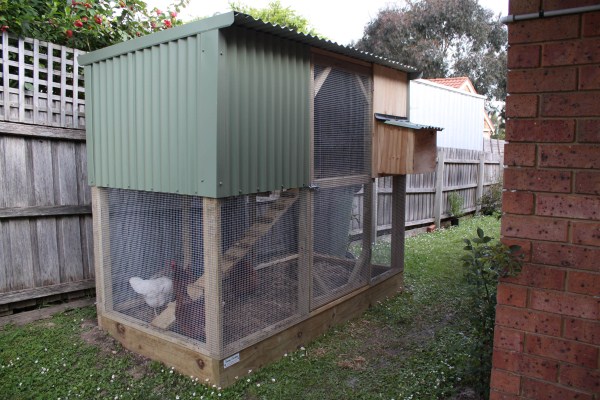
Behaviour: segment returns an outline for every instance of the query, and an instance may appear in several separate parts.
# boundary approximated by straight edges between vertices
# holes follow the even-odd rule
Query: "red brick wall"
[[[526,258],[522,273],[517,277],[504,280],[499,286],[490,399],[567,399],[600,400],[600,79],[600,11],[580,14],[509,23],[507,123],[505,161],[502,233],[505,243],[522,245]],[[509,14],[519,14],[599,4],[597,0],[510,0]]]

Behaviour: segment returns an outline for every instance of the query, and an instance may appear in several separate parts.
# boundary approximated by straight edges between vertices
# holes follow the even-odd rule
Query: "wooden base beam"
[[[302,321],[262,341],[234,354],[225,354],[224,359],[235,355],[236,362],[226,368],[223,360],[213,358],[205,354],[202,349],[195,347],[192,342],[188,343],[181,339],[153,329],[147,326],[139,326],[112,313],[99,316],[100,326],[121,342],[123,346],[135,352],[173,367],[183,374],[196,377],[205,382],[223,387],[230,386],[247,374],[249,370],[255,370],[279,359],[286,353],[297,350],[300,346],[305,346],[333,326],[347,321],[358,316],[376,303],[394,295],[401,290],[403,274],[398,273],[377,284],[363,287],[339,299],[313,311]]]

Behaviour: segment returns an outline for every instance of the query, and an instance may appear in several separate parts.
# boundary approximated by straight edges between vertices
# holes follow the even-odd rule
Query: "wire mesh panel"
[[[351,238],[349,228],[349,224],[352,218],[352,204],[355,193],[361,190],[363,185],[351,185],[317,191],[314,196],[314,215],[313,219],[314,235],[313,278],[313,296],[312,307],[316,308],[325,304],[332,300],[350,292],[358,287],[365,285],[368,281],[369,261],[365,256],[363,245],[351,246]]]
[[[110,273],[107,277],[110,294],[109,308],[131,318],[156,326],[201,342],[205,342],[205,310],[203,298],[191,299],[186,288],[204,274],[203,247],[203,206],[201,197],[116,189],[108,189],[108,224],[110,243]]]
[[[258,195],[239,196],[220,200],[191,196],[106,188],[107,217],[101,224],[109,243],[104,249],[108,254],[104,257],[106,310],[120,313],[134,323],[157,328],[195,342],[215,357],[221,357],[224,351],[238,351],[298,321],[300,297],[298,279],[299,220],[300,196],[297,190]]]
[[[370,170],[369,146],[370,140],[372,79],[368,76],[357,73],[321,65],[315,65],[314,72],[315,86],[314,109],[314,161],[315,179],[368,174]]]
[[[311,307],[315,309],[368,283],[370,267],[371,198],[370,159],[372,80],[369,74],[351,69],[341,69],[331,65],[317,63],[314,67],[314,182],[322,188],[313,194],[313,240],[312,295]],[[358,217],[352,212],[355,194],[368,192],[361,203],[363,211],[362,230],[363,244],[351,245],[351,235],[352,221]]]
[[[245,196],[228,199],[222,204],[223,261],[221,267],[223,274],[223,337],[224,347],[230,351],[237,351],[271,334],[276,330],[290,325],[298,316],[298,229],[299,195],[297,190],[272,194],[268,196]]]

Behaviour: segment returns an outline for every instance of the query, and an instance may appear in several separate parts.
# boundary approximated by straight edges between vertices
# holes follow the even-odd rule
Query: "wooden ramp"
[[[243,237],[235,243],[223,254],[220,268],[223,277],[239,262],[248,254],[253,247],[261,238],[265,236],[274,225],[290,208],[295,203],[299,197],[299,189],[293,189],[281,193],[279,198],[269,205],[264,215],[257,218],[253,225],[248,229]],[[171,302],[165,310],[153,320],[151,324],[156,327],[164,329],[168,329],[175,321],[175,314],[176,302]],[[196,281],[188,285],[187,292],[192,300],[196,300],[204,295],[205,280],[204,275]]]
[[[284,192],[282,192],[279,199],[270,204],[265,214],[256,221],[246,232],[244,236],[230,247],[222,256],[221,269],[221,273],[225,276],[231,269],[235,265],[242,260],[259,240],[268,233],[273,226],[298,199],[299,189],[294,189]],[[202,277],[188,286],[188,294],[194,301],[203,295],[204,287],[204,279]]]

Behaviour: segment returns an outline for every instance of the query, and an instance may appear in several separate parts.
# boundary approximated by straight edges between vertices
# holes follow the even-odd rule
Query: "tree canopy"
[[[183,23],[177,18],[179,10],[188,4],[189,0],[177,0],[165,10],[154,9],[148,10],[146,2],[141,0],[0,0],[0,30],[23,36],[51,42],[89,51],[108,46],[126,40],[175,26]]]
[[[377,16],[366,26],[363,38],[353,45],[361,50],[371,52],[396,60],[415,67],[422,71],[424,78],[435,78],[455,76],[468,76],[479,93],[485,95],[491,100],[504,100],[506,95],[506,56],[507,34],[504,26],[493,12],[480,6],[477,0],[406,0],[402,6],[394,6],[380,10]]]
[[[230,7],[234,10],[251,16],[257,19],[290,28],[303,33],[315,36],[321,36],[315,29],[311,27],[310,22],[304,17],[300,15],[290,7],[284,7],[279,0],[273,0],[264,8],[256,8],[245,5],[240,2],[234,2],[230,3]]]

